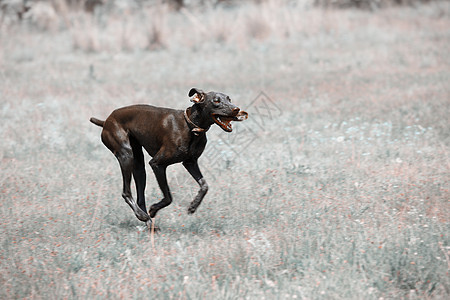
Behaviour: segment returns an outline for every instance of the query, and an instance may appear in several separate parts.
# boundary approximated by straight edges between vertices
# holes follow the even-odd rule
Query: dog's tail
[[[102,127],[104,126],[105,121],[100,120],[93,117],[91,117],[90,119],[90,123],[91,122],[96,125]]]

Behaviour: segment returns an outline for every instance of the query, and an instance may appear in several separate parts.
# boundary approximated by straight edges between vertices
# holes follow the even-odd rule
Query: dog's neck
[[[185,114],[186,121],[188,122],[191,128],[191,131],[195,133],[197,135],[200,133],[206,133],[209,129],[213,122],[214,121],[210,120],[210,116],[204,116],[203,110],[198,105],[194,105],[188,108],[187,108],[184,114]]]

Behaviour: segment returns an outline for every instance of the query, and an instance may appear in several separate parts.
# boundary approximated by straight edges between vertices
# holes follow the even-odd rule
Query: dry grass
[[[278,7],[269,1],[262,6],[245,5],[239,8],[172,12],[160,7],[146,9],[139,14],[87,16],[68,12],[56,31],[38,30],[26,24],[3,24],[0,34],[0,161],[0,279],[2,299],[31,298],[125,298],[374,299],[446,299],[449,295],[449,160],[450,140],[448,118],[450,108],[449,7],[444,3],[416,8],[389,9],[373,13],[365,11],[325,11],[301,7]],[[189,103],[186,93],[193,86],[225,92],[250,113],[250,120],[235,126],[235,132],[229,135],[214,127],[209,134],[209,143],[200,163],[211,189],[194,217],[185,212],[198,187],[180,165],[167,169],[175,203],[161,211],[156,221],[163,231],[152,240],[120,196],[121,178],[117,161],[100,142],[99,129],[88,122],[90,116],[103,118],[115,108],[137,102],[184,109]],[[158,200],[161,195],[154,178],[149,173],[146,193],[149,204]],[[267,112],[261,101],[252,102],[262,89],[276,103]]]

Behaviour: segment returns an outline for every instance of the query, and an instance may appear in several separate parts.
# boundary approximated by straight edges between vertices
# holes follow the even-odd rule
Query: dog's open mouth
[[[217,125],[219,125],[223,130],[227,132],[231,132],[232,128],[231,121],[243,121],[247,119],[248,117],[248,113],[244,111],[240,111],[236,116],[226,116],[215,114],[212,115],[213,119]]]

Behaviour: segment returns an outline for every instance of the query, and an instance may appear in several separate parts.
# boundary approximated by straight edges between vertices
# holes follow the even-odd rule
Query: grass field
[[[2,25],[0,33],[0,239],[0,299],[448,299],[450,294],[449,195],[450,171],[450,2],[413,7],[392,8],[375,11],[341,10],[279,6],[270,1],[263,5],[172,12],[161,6],[136,13],[90,16],[72,13],[40,23],[39,19]],[[117,160],[100,142],[100,129],[87,121],[93,116],[103,119],[115,108],[139,102],[182,109],[190,105],[187,93],[191,87],[225,92],[249,115],[249,120],[234,125],[234,133],[226,134],[216,126],[208,132],[209,142],[200,164],[211,189],[195,215],[185,213],[199,187],[181,165],[170,166],[167,174],[175,202],[160,212],[155,220],[162,232],[152,237],[121,198],[121,177]],[[147,204],[159,201],[161,194],[151,170],[147,168]]]

